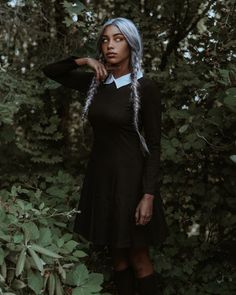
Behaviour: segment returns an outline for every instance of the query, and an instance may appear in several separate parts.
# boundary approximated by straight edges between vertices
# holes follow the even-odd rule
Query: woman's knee
[[[147,247],[140,247],[138,248],[131,248],[129,252],[129,258],[130,262],[137,273],[141,273],[147,269],[152,267],[152,265],[149,254],[149,248]]]
[[[117,270],[122,270],[127,268],[130,264],[129,265],[128,249],[126,248],[113,248],[111,249],[111,253],[114,269]]]

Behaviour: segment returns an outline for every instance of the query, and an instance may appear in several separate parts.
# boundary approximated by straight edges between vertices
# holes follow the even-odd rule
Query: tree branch
[[[215,0],[211,0],[206,7],[201,15],[197,16],[189,25],[187,25],[185,29],[182,27],[183,21],[180,26],[176,28],[172,28],[172,31],[169,38],[170,42],[167,45],[165,52],[163,53],[159,67],[162,71],[164,70],[168,62],[168,59],[171,54],[178,46],[178,45],[189,33],[191,31],[195,28],[198,22],[205,16],[206,12],[210,9],[211,5],[215,3],[217,1]],[[187,17],[186,13],[184,21],[186,21]]]

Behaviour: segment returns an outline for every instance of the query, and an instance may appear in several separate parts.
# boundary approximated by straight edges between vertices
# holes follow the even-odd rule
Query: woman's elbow
[[[45,66],[42,68],[42,72],[45,73],[43,74],[49,78],[53,78],[51,79],[55,78],[55,76],[52,71],[51,72],[50,66]]]

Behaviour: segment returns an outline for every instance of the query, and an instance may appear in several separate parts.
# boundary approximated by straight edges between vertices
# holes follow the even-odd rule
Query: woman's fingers
[[[99,80],[103,80],[107,77],[109,70],[109,64],[104,64],[97,60],[98,59],[91,58],[87,58],[87,65],[93,69],[96,75],[96,79]],[[113,68],[117,68],[117,66],[113,66]]]
[[[146,223],[146,216],[145,215],[141,215],[140,218],[140,223],[141,225],[145,225]]]
[[[96,71],[96,79],[99,80],[100,78],[100,70],[98,64],[95,69]]]
[[[99,65],[95,68],[96,72],[96,79],[99,80],[104,80],[106,78],[107,74],[106,69],[103,67],[105,66]]]
[[[147,202],[145,202],[141,201],[137,207],[136,209],[135,216],[136,221],[136,225],[145,225],[151,220],[152,214],[152,209],[149,204],[149,206],[147,206]]]
[[[141,215],[140,222],[140,224],[144,225],[148,223],[151,219],[151,216],[147,215]]]
[[[104,65],[100,62],[97,60],[93,58],[88,58],[87,65],[90,66],[95,72],[97,81],[98,80],[104,80],[106,76],[107,72]]]
[[[139,219],[138,223],[141,225],[145,225],[146,224],[151,220],[151,215],[152,217],[151,213],[143,213],[142,210],[139,214]]]
[[[105,66],[102,64],[100,64],[100,76],[101,80],[104,80],[106,78],[107,74],[107,72]]]
[[[107,70],[106,70],[105,66],[102,66],[103,76],[104,74],[103,79],[105,79],[108,74]]]
[[[101,65],[99,69],[100,69],[100,79],[103,80],[105,75],[104,74],[103,68]]]

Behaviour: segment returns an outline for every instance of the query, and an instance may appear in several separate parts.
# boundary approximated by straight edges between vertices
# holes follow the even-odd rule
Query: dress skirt
[[[109,245],[119,248],[145,246],[150,245],[160,245],[166,238],[168,231],[164,214],[163,202],[161,197],[158,193],[154,196],[152,217],[150,222],[145,225],[135,225],[135,211],[138,204],[142,197],[142,180],[144,159],[139,150],[129,150],[124,146],[118,144],[119,138],[116,133],[105,136],[99,136],[99,144],[94,146],[89,159],[86,172],[84,177],[78,209],[81,213],[77,213],[74,226],[74,230],[96,246]],[[136,143],[132,146],[138,145],[138,139],[135,138]],[[105,138],[106,144],[102,142],[101,138]],[[133,142],[130,137],[129,144]]]

